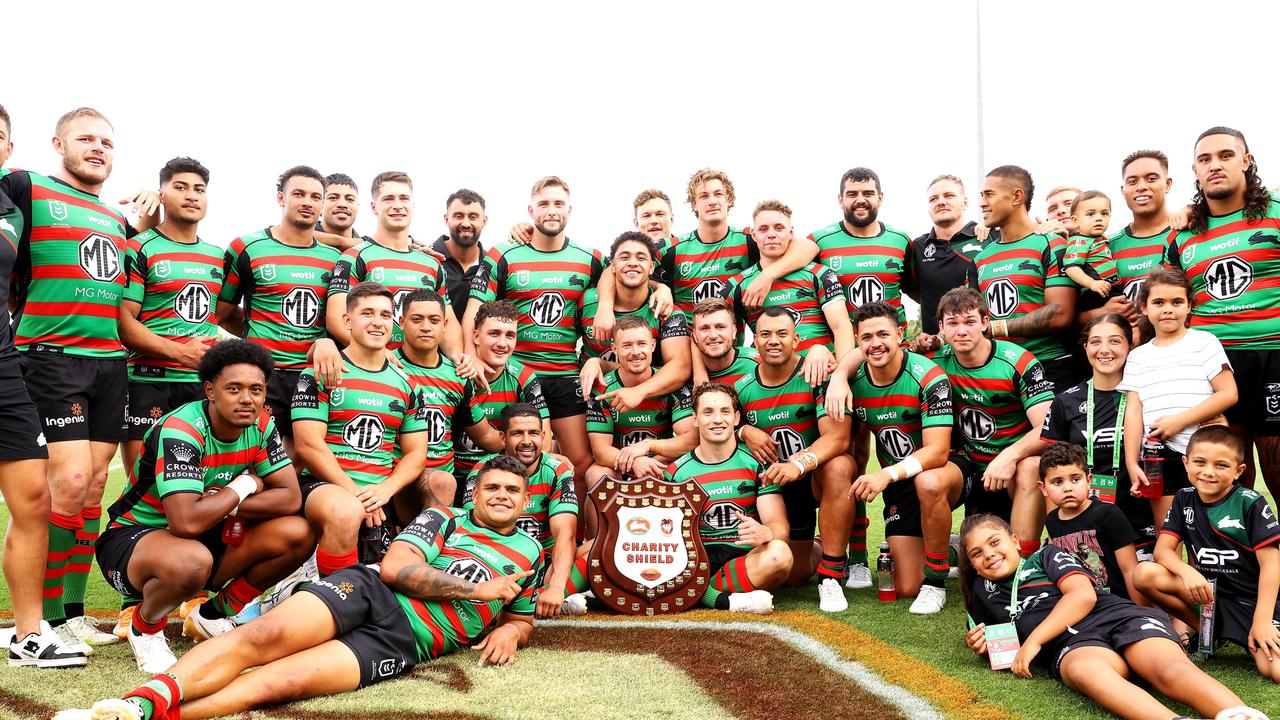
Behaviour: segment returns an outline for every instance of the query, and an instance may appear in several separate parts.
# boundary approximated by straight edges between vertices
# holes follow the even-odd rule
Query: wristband
[[[216,341],[220,342],[235,339],[240,339],[239,337],[229,332],[221,326],[216,326]]]
[[[904,472],[904,479],[911,478],[923,471],[921,462],[915,456],[907,456],[900,464]]]
[[[992,322],[990,326],[993,337],[1002,337],[1007,336],[1007,320],[996,320]]]
[[[798,468],[802,475],[808,471],[805,465],[798,459],[793,458],[788,462]]]
[[[256,479],[248,474],[238,476],[225,486],[227,490],[234,492],[238,498],[237,507],[241,503],[256,491]]]
[[[904,478],[898,476],[898,465],[896,464],[884,468],[885,472],[890,476],[892,482],[896,482]]]

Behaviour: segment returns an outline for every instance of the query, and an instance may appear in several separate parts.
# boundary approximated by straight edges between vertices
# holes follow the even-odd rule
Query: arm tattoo
[[[1053,334],[1051,327],[1051,322],[1060,308],[1058,303],[1050,303],[1020,317],[1009,319],[1006,323],[1006,334],[1011,337],[1039,337]]]
[[[464,579],[435,568],[423,562],[403,567],[390,584],[393,589],[415,598],[425,600],[443,600],[470,599],[477,585]]]

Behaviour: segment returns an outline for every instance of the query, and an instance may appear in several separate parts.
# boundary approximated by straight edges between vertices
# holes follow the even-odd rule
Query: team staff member
[[[434,242],[430,249],[442,257],[450,306],[458,313],[465,311],[474,277],[480,266],[484,253],[480,238],[487,221],[484,197],[469,189],[458,189],[447,198],[444,219],[448,231]]]
[[[927,191],[927,207],[934,228],[911,241],[912,263],[904,284],[904,291],[921,305],[921,332],[912,345],[919,352],[931,352],[940,346],[936,313],[938,300],[949,290],[960,287],[978,288],[977,270],[974,260],[989,239],[997,240],[999,234],[980,223],[964,220],[968,204],[962,180],[953,175],[941,175],[930,182]]]

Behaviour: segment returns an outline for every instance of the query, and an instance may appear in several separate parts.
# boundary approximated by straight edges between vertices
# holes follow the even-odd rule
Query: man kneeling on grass
[[[495,621],[497,626],[473,648],[480,651],[480,664],[506,665],[514,661],[516,650],[527,643],[533,630],[536,578],[541,550],[539,543],[515,527],[526,505],[528,490],[523,464],[513,458],[498,455],[482,465],[474,492],[474,511],[434,506],[422,512],[392,543],[377,574],[365,565],[352,565],[305,587],[258,620],[196,646],[168,671],[117,699],[102,700],[88,710],[68,710],[55,715],[56,720],[195,720],[239,713],[253,708],[353,690],[409,672],[417,663],[471,644]]]

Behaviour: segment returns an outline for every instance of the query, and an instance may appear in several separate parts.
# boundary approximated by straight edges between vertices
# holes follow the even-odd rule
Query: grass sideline
[[[874,589],[848,593],[850,610],[837,615],[820,614],[816,609],[816,584],[800,589],[783,589],[775,592],[775,608],[787,615],[786,624],[821,640],[831,633],[831,622],[847,625],[884,645],[845,654],[908,689],[929,697],[919,684],[935,684],[937,704],[950,718],[982,717],[975,702],[1007,710],[1013,717],[1111,718],[1097,705],[1057,683],[1041,676],[1028,681],[1015,678],[1009,673],[993,673],[964,647],[961,637],[966,621],[957,588],[950,582],[948,607],[936,617],[917,617],[906,612],[910,602],[878,603]],[[134,670],[127,647],[118,645],[102,649],[86,671],[31,673],[29,679],[0,666],[0,686],[54,705],[80,697],[82,685],[92,698],[94,690],[114,687],[121,675],[143,677]],[[1240,695],[1245,702],[1274,716],[1280,715],[1280,687],[1259,678],[1251,660],[1243,651],[1230,645],[1209,665],[1209,671]],[[86,595],[86,606],[97,615],[110,615],[119,605],[119,595],[106,584],[95,564]],[[882,502],[876,501],[869,509],[872,521],[867,542],[873,561],[883,535]],[[115,470],[109,480],[105,504],[109,505],[119,494],[124,481],[124,470]],[[0,584],[0,616],[9,616],[10,604],[7,589]],[[12,708],[0,707],[0,720],[29,717]],[[7,523],[8,507],[0,503],[0,523]],[[374,687],[352,696],[354,701],[378,691]],[[496,717],[512,717],[504,711]],[[179,655],[185,647],[177,644]]]

